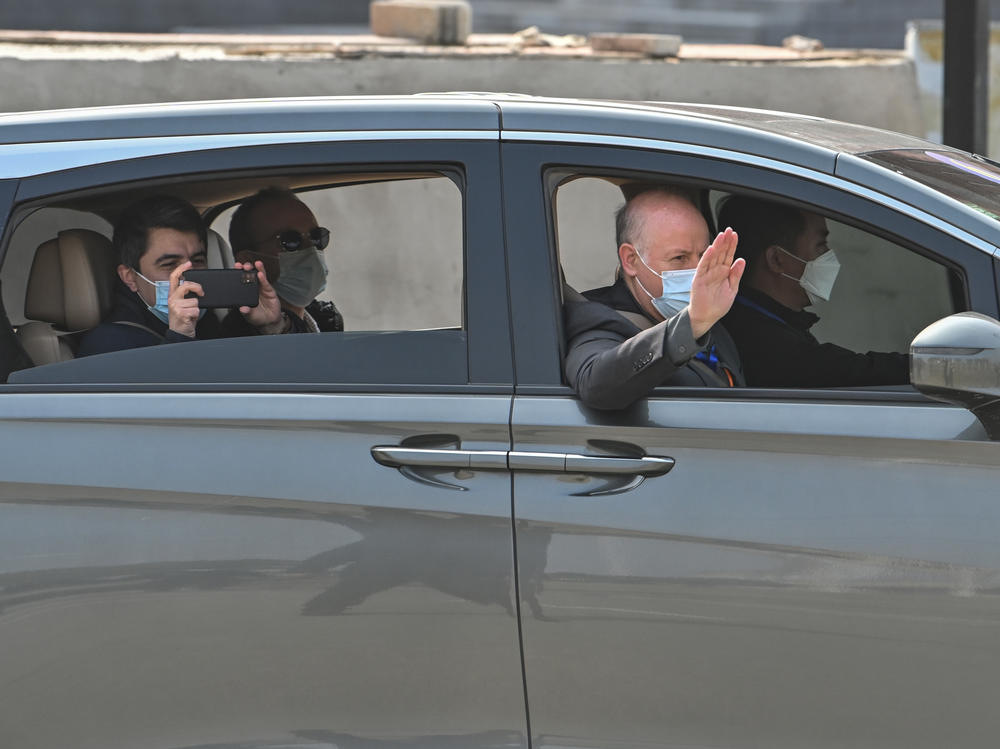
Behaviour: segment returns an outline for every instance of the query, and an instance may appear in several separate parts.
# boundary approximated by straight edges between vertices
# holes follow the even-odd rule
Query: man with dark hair
[[[206,267],[206,228],[196,209],[181,199],[166,195],[157,195],[133,203],[124,210],[115,226],[112,242],[120,261],[112,311],[108,318],[82,338],[78,355],[83,356],[152,345],[221,337],[227,334],[216,316],[198,307],[198,297],[203,293],[200,284],[180,281],[186,269]],[[268,283],[263,263],[236,265],[244,270],[257,270],[260,292],[258,307],[242,307],[239,313],[253,329],[263,333],[284,333],[277,295]]]
[[[734,344],[718,322],[729,309],[737,291],[744,263],[734,258],[738,235],[728,229],[711,242],[707,221],[686,192],[664,187],[627,192],[628,200],[615,216],[620,270],[615,284],[578,295],[567,291],[563,309],[568,351],[563,365],[568,381],[588,406],[613,410],[626,407],[660,385],[729,387],[743,384],[740,363]]]
[[[740,235],[739,253],[746,261],[746,278],[732,308],[723,321],[738,346],[748,385],[764,387],[825,387],[904,384],[909,382],[909,357],[900,353],[857,353],[831,343],[821,343],[808,331],[820,318],[804,308],[820,300],[829,300],[840,266],[835,253],[827,244],[828,230],[824,217],[791,206],[742,195],[731,195],[722,202],[719,213],[720,223],[734,228]]]
[[[325,289],[327,268],[323,251],[329,242],[330,234],[326,228],[320,227],[311,210],[291,191],[285,188],[273,186],[263,189],[243,201],[232,217],[229,229],[230,244],[237,260],[246,261],[258,260],[263,262],[293,332],[343,331],[343,319],[332,302],[316,300],[316,296]]]

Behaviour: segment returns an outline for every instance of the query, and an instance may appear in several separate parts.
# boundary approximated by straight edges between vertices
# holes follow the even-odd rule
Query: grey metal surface
[[[516,473],[514,483],[526,677],[534,747],[766,746],[771,747],[976,747],[991,743],[1000,727],[994,705],[1000,697],[1000,552],[995,539],[1000,520],[996,489],[1000,444],[989,442],[969,411],[932,405],[880,405],[652,399],[616,415],[587,411],[573,398],[517,398],[513,409],[515,450],[588,451],[612,441],[676,459],[674,470],[615,494],[579,496],[607,481],[598,477]]]
[[[427,130],[415,131],[380,130],[376,131],[339,131],[229,134],[128,138],[10,144],[0,145],[0,179],[30,176],[85,166],[167,154],[276,144],[397,140],[439,140],[443,139],[480,140],[497,139],[497,134],[488,130],[444,131]]]
[[[249,133],[378,130],[491,130],[497,128],[498,116],[496,107],[487,100],[425,97],[329,97],[241,100],[135,105],[6,114],[0,115],[0,143],[36,143],[65,140],[98,140],[116,138],[187,136]]]
[[[464,746],[524,746],[524,708],[513,591],[510,479],[504,471],[450,471],[449,479],[463,490],[442,492],[371,460],[370,448],[427,433],[450,433],[472,450],[506,450],[509,397],[298,395],[140,394],[6,395],[0,402],[0,431],[4,444],[0,500],[0,746],[159,749],[163,747],[293,745],[337,735],[336,745],[433,745],[441,735],[461,736]]]

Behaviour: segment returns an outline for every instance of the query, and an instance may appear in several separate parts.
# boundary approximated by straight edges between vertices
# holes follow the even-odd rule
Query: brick
[[[471,8],[466,0],[376,0],[370,4],[370,24],[372,32],[376,35],[416,39],[425,44],[444,45],[464,44],[471,28]]]
[[[652,57],[658,57],[677,56],[682,42],[682,37],[677,35],[629,33],[593,33],[588,36],[592,51],[612,51],[637,53]]]

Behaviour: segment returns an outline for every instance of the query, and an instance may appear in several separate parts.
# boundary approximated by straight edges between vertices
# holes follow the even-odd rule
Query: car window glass
[[[908,248],[861,229],[827,217],[830,247],[835,249],[842,266],[829,302],[821,301],[809,309],[822,318],[810,331],[822,342],[831,342],[855,351],[907,351],[914,335],[931,322],[964,308],[964,300],[956,297],[956,280],[953,273],[943,265]],[[564,180],[556,190],[554,205],[558,257],[566,282],[578,291],[613,284],[618,263],[614,231],[614,213],[624,202],[619,179],[612,177],[581,176]],[[715,207],[724,193],[712,190],[710,204]]]
[[[344,317],[345,330],[358,331],[418,330],[432,328],[462,327],[462,197],[459,188],[448,177],[431,177],[347,185],[301,192],[298,197],[309,206],[320,225],[330,229],[330,242],[324,253],[329,272],[326,288],[317,298],[334,302]],[[212,228],[225,238],[235,206],[221,213],[212,223]]]
[[[914,334],[929,324],[956,311],[951,295],[947,268],[887,240],[828,218],[829,246],[836,251],[841,267],[830,301],[819,301],[811,308],[821,319],[810,331],[821,341],[833,342],[856,351],[907,351]]]
[[[135,186],[126,191],[96,191],[23,208],[6,249],[2,272],[5,308],[10,312],[17,337],[38,366],[12,375],[9,382],[93,383],[110,382],[246,382],[250,381],[417,384],[460,384],[468,381],[467,344],[464,316],[464,200],[460,174],[423,169],[419,172],[250,175]],[[176,347],[154,346],[76,357],[79,344],[91,326],[66,329],[69,286],[55,278],[67,272],[60,259],[66,240],[54,243],[62,229],[96,230],[110,257],[111,219],[140,196],[167,193],[187,200],[206,216],[214,233],[227,242],[230,219],[239,201],[270,185],[290,189],[311,209],[319,226],[330,229],[330,241],[323,254],[328,271],[326,287],[316,299],[334,302],[342,317],[344,330],[297,336],[271,335],[199,340]],[[250,378],[245,367],[237,366],[241,354],[281,361],[281,366],[254,365]],[[111,310],[118,281],[113,261],[107,268],[109,292],[97,294]],[[209,251],[216,267],[232,261],[230,252],[215,246],[210,232]],[[45,277],[31,282],[35,319],[26,318],[24,301],[29,275]],[[30,273],[38,246],[47,244],[45,273]],[[95,320],[114,317],[113,309]],[[221,320],[227,311],[216,310]],[[97,308],[97,300],[84,306]]]

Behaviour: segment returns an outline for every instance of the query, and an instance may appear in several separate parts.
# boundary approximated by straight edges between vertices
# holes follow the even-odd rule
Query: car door
[[[440,296],[452,295],[455,324],[422,330],[406,296],[393,291],[410,281],[379,260],[379,228],[409,220],[406,206],[376,205],[350,217],[369,224],[368,270],[349,280],[404,321],[395,330],[370,328],[342,306],[348,332],[196,341],[102,355],[21,371],[0,391],[0,582],[0,746],[103,747],[463,745],[482,747],[525,747],[525,714],[514,588],[510,479],[506,468],[512,377],[504,273],[496,133],[400,137],[389,130],[370,142],[294,144],[142,159],[27,180],[20,197],[29,206],[56,200],[68,183],[84,203],[89,190],[153,189],[197,178],[237,179],[262,173],[282,178],[326,168],[345,183],[369,181],[373,169],[400,179],[433,176],[448,189],[449,248],[440,248],[411,231],[413,260],[459,275]],[[330,255],[331,279],[349,266],[350,257]],[[349,254],[336,233],[331,247]]]
[[[598,411],[585,407],[562,381],[559,370],[559,277],[552,195],[556,185],[577,173],[748,190],[804,201],[937,254],[962,276],[967,307],[996,317],[993,258],[983,249],[838,184],[785,166],[626,148],[520,142],[503,144],[508,213],[517,387],[512,415],[515,510],[526,686],[534,746],[896,747],[983,746],[1000,730],[994,705],[1000,696],[999,502],[1000,450],[970,413],[903,390],[660,389],[623,411]],[[606,248],[612,270],[615,247]]]

